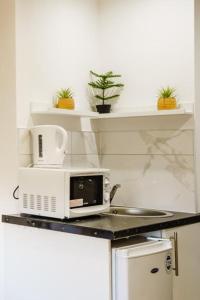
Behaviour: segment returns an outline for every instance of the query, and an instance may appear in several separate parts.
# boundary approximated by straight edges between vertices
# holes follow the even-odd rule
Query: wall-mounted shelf
[[[182,109],[171,110],[153,111],[144,111],[126,112],[117,112],[106,114],[99,115],[95,117],[92,117],[92,119],[109,119],[120,118],[139,117],[163,116],[178,115],[192,115],[193,113],[193,111],[188,111],[184,108],[180,108]]]
[[[94,118],[98,117],[98,114],[96,112],[84,111],[68,110],[64,109],[50,108],[52,109],[44,110],[35,110],[30,113],[33,115],[56,115],[54,116],[62,115],[68,117],[79,117],[90,118]]]
[[[166,116],[179,115],[193,115],[193,105],[191,102],[190,104],[183,108],[172,110],[163,110],[159,111],[151,108],[150,109],[146,108],[140,110],[123,112],[116,112],[103,114],[95,113],[97,112],[87,111],[69,110],[53,108],[46,108],[45,106],[41,106],[41,103],[38,107],[35,102],[31,107],[31,114],[34,115],[49,115],[58,116],[60,115],[68,117],[90,118],[95,120],[108,119],[124,118],[137,117]]]

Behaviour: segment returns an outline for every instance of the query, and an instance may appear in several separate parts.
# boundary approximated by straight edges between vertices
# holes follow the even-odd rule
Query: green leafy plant
[[[104,105],[106,101],[115,99],[119,97],[120,96],[120,92],[124,85],[124,84],[116,82],[116,79],[121,77],[121,75],[113,74],[112,70],[108,72],[103,74],[98,74],[92,71],[90,71],[90,73],[92,81],[87,84],[91,87],[93,94],[93,96],[98,100],[102,101],[103,106]]]
[[[163,88],[159,91],[159,98],[165,98],[163,99],[170,98],[176,98],[175,91],[176,93],[176,89],[168,86],[169,87]]]
[[[57,95],[57,99],[68,98],[73,98],[73,94],[71,90],[69,88],[67,89],[62,89],[58,91]]]

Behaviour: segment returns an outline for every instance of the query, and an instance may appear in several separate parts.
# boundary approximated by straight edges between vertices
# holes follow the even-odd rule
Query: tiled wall
[[[68,144],[66,148],[66,156],[64,164],[65,167],[80,168],[85,168],[100,167],[100,159],[99,155],[100,151],[100,147],[99,142],[100,142],[99,133],[95,132],[79,131],[68,131]],[[19,166],[27,166],[32,164],[32,154],[31,139],[29,130],[24,128],[20,128],[22,129],[18,129],[18,134],[19,146],[18,144],[19,152]]]
[[[69,134],[69,141],[68,154],[65,161],[65,166],[76,168],[85,167],[103,167],[111,169],[112,179],[112,184],[120,183],[122,187],[117,193],[113,203],[133,206],[162,209],[193,212],[195,211],[195,189],[193,135],[193,127],[192,120],[180,117],[178,120],[172,119],[163,119],[159,121],[158,119],[141,120],[129,120],[123,121],[118,120],[99,122],[96,126],[98,132],[84,131],[71,131]],[[19,146],[20,160],[20,165],[26,165],[31,162],[31,148],[28,141],[28,134],[27,130],[19,130],[20,140]]]
[[[193,212],[196,210],[195,197],[194,155],[193,119],[185,116],[161,117],[138,118],[123,120],[112,120],[102,121],[99,125],[101,165],[111,169],[113,183],[121,183],[122,187],[117,194],[114,203],[132,206]]]
[[[111,169],[112,173],[113,182],[118,182],[123,185],[116,198],[116,202],[125,205],[132,205],[142,207],[165,209],[184,210],[194,210],[194,182],[193,159],[193,132],[190,130],[182,131],[143,131],[117,132],[101,133],[102,146],[101,150],[102,152],[101,161],[102,165]]]

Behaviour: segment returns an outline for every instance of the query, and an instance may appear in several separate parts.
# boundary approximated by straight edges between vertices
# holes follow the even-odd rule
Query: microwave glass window
[[[88,206],[99,205],[103,204],[103,176],[101,175],[97,175],[95,176],[83,176],[71,177],[70,180],[70,200],[72,200],[73,205],[71,205],[71,209],[73,207],[75,208],[84,206]]]

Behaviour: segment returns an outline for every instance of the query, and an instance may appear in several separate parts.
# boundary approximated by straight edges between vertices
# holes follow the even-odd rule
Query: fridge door
[[[113,249],[113,300],[172,300],[172,246],[170,241],[148,241],[143,243],[121,248]]]

